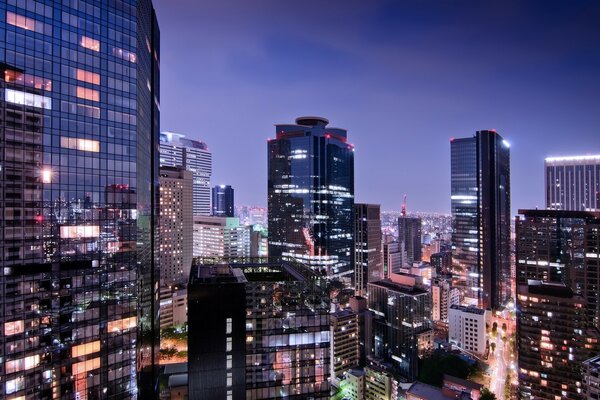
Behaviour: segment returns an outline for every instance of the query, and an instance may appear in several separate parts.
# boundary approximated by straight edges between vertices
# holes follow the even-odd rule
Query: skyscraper
[[[212,154],[204,142],[188,139],[184,135],[172,132],[164,131],[160,133],[160,166],[182,167],[192,172],[193,176],[193,211],[194,215],[211,215],[211,185],[210,181],[212,174]]]
[[[587,156],[557,157],[550,157],[545,159],[545,186],[546,208],[551,209],[581,211],[600,211],[600,155],[591,155]]]
[[[354,206],[354,263],[355,267],[354,276],[354,287],[357,294],[362,296],[366,294],[367,283],[384,278],[383,271],[382,244],[382,237],[380,213],[380,206],[371,204],[360,204],[356,203]]]
[[[462,288],[466,301],[484,308],[498,308],[510,295],[510,158],[509,145],[496,131],[479,131],[471,138],[451,139],[451,204],[453,221],[452,252],[453,272],[458,283]]]
[[[347,141],[347,130],[328,127],[329,120],[319,117],[302,117],[296,119],[296,124],[276,124],[276,138],[268,141],[268,211],[269,257],[294,257],[330,278],[340,278],[350,285],[353,272],[352,263],[353,252],[354,148]]]
[[[219,185],[212,188],[212,216],[229,217],[234,217],[234,189],[229,185]]]
[[[0,100],[0,180],[2,184],[0,235],[0,325],[3,329],[0,338],[0,398],[106,399],[153,398],[157,395],[158,319],[158,255],[156,251],[158,214],[159,61],[159,28],[150,0],[132,2],[86,1],[9,1],[0,2],[1,67]]]
[[[234,218],[203,216],[195,216],[193,223],[193,257],[226,257],[231,258],[236,257],[249,257],[251,254],[251,240],[252,226],[240,226],[239,218]]]
[[[415,217],[402,216],[398,218],[398,240],[400,243],[404,243],[404,247],[407,254],[407,262],[412,265],[412,263],[422,261],[422,241],[421,237],[422,231],[422,223],[421,218]]]
[[[160,167],[160,254],[161,284],[168,285],[179,283],[187,284],[191,267],[193,250],[192,177],[192,173],[180,167],[165,167]]]

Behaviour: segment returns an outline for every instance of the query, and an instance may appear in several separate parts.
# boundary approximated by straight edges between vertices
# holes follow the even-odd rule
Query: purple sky
[[[543,160],[545,156],[600,153],[600,1],[483,1],[245,0],[154,0],[161,29],[161,127],[207,142],[214,156],[213,184],[230,184],[235,188],[236,204],[266,205],[266,139],[274,135],[274,123],[292,123],[298,115],[326,116],[334,126],[348,129],[349,141],[355,144],[356,201],[381,204],[384,210],[399,209],[403,194],[408,193],[408,210],[449,212],[449,138],[470,136],[478,129],[495,129],[511,143],[512,195],[513,215],[520,208],[543,207]]]

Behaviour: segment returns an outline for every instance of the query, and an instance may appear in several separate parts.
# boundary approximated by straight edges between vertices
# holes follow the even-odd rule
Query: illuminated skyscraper
[[[600,211],[600,155],[591,155],[587,156],[559,157],[550,157],[545,159],[545,170],[546,208],[551,209],[579,211]]]
[[[212,174],[212,154],[204,142],[188,139],[184,135],[172,132],[164,131],[160,133],[160,166],[182,167],[193,173],[193,215],[212,215],[211,202],[211,185],[210,181]]]
[[[347,130],[327,127],[329,120],[318,117],[296,118],[296,124],[286,124],[276,125],[276,138],[268,141],[268,211],[269,257],[293,257],[305,263],[315,270],[332,278],[340,278],[350,284],[353,272],[352,263],[353,252],[354,148],[347,141]]]
[[[222,217],[234,217],[234,189],[229,185],[219,185],[212,188],[212,215]]]
[[[407,262],[412,265],[412,263],[422,261],[422,241],[421,237],[422,231],[422,222],[421,218],[415,217],[402,216],[398,218],[398,240],[400,243],[404,243],[404,247],[407,255]]]
[[[156,251],[158,215],[159,62],[159,29],[151,1],[7,1],[0,2],[0,69],[0,181],[1,185],[0,254],[0,399],[119,399],[156,397],[158,362],[158,255]]]
[[[355,257],[354,286],[357,295],[366,295],[367,283],[384,278],[383,271],[382,246],[382,237],[380,213],[380,206],[372,204],[362,204],[356,203],[354,207],[354,251]]]
[[[495,131],[478,131],[472,138],[451,139],[451,204],[453,221],[452,252],[453,272],[458,283],[462,288],[466,301],[484,308],[496,308],[502,305],[510,295],[510,155],[508,143]]]

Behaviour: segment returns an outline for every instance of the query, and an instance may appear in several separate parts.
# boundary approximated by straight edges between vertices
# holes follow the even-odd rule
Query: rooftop
[[[472,306],[466,306],[453,304],[450,308],[473,314],[483,315],[484,314],[486,310]]]
[[[448,400],[453,398],[443,395],[442,389],[420,382],[416,382],[408,389],[407,394],[411,394],[420,398],[424,400]]]
[[[384,279],[382,280],[373,282],[369,282],[368,285],[372,285],[384,287],[400,293],[411,295],[416,295],[425,294],[429,293],[425,290],[414,286],[408,286],[399,284],[394,282],[389,279]]]

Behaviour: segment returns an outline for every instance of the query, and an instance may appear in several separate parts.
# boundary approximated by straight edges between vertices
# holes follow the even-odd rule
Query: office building
[[[380,212],[380,206],[371,204],[360,204],[356,203],[354,206],[354,262],[355,266],[354,277],[354,287],[357,295],[365,295],[368,282],[375,281],[384,278],[383,271],[382,248],[382,238]]]
[[[215,217],[209,216],[195,216],[193,226],[193,257],[224,257],[228,258],[241,257],[249,257],[251,253],[251,231],[252,227],[246,226],[241,226],[238,218]]]
[[[330,374],[332,383],[337,386],[338,382],[350,368],[358,367],[360,359],[359,342],[359,326],[358,315],[350,309],[344,309],[331,313],[330,318],[331,358],[330,367],[331,369]]]
[[[396,274],[400,273],[402,269],[408,266],[408,262],[406,252],[404,249],[404,242],[392,241],[383,244],[383,255],[384,273],[384,277],[389,277],[392,273]]]
[[[328,127],[329,120],[319,117],[302,117],[296,119],[296,124],[276,124],[276,138],[268,141],[268,215],[269,257],[292,257],[308,265],[316,271],[331,278],[338,278],[350,285],[354,271],[352,264],[354,243],[353,235],[354,177],[354,148],[347,140],[347,130]]]
[[[365,373],[365,400],[399,400],[399,383],[392,372],[389,370],[390,365],[380,361],[381,360],[370,360],[368,364],[364,369]]]
[[[229,185],[219,185],[212,188],[212,215],[222,217],[234,217],[234,189]]]
[[[355,368],[356,369],[351,369],[345,372],[343,381],[340,382],[340,389],[343,393],[345,398],[349,400],[365,400],[365,372],[363,369]]]
[[[458,305],[460,302],[460,294],[459,289],[452,287],[450,281],[442,279],[434,279],[431,284],[432,304],[432,320],[435,322],[448,323],[448,311],[452,305]]]
[[[159,30],[151,0],[122,4],[117,9],[112,2],[11,1],[0,2],[1,61],[0,100],[0,212],[2,216],[0,223],[0,327],[0,398],[13,399],[83,399],[152,398],[156,395],[158,342],[158,294],[155,280],[159,275],[155,244],[158,224],[158,158],[155,150],[158,139],[159,109]]]
[[[600,155],[588,155],[584,156],[562,157],[552,157],[546,158],[544,163],[546,208],[550,209],[580,211],[600,211]]]
[[[464,300],[481,308],[499,308],[510,296],[510,155],[508,143],[495,131],[478,131],[472,138],[451,139],[451,205],[453,222],[452,251],[453,272],[464,293]]]
[[[184,135],[177,133],[164,131],[160,133],[160,166],[182,167],[191,172],[193,176],[193,214],[207,216],[212,214],[211,203],[211,185],[210,181],[212,174],[212,154],[204,142],[188,139]]]
[[[173,287],[163,286],[160,289],[160,329],[184,325],[187,321],[187,290],[185,287],[171,286]]]
[[[595,356],[583,362],[583,399],[590,400],[596,400],[600,399],[600,356]]]
[[[431,296],[429,292],[415,286],[409,286],[406,280],[392,273],[391,279],[386,279],[368,284],[368,307],[372,314],[366,337],[370,339],[367,355],[379,358],[392,364],[396,373],[409,381],[416,379],[418,375],[418,356],[419,350],[418,335],[431,329]]]
[[[195,399],[269,399],[274,398],[307,399],[329,399],[330,393],[329,377],[330,339],[329,299],[325,290],[325,282],[310,269],[300,264],[270,260],[253,263],[238,263],[231,259],[228,264],[194,265],[188,287],[189,337],[196,339],[189,342],[189,396]]]
[[[420,262],[422,259],[422,241],[421,237],[422,233],[422,222],[421,218],[416,217],[400,216],[398,219],[398,241],[404,244],[404,247],[407,254],[407,261],[410,265],[415,262]]]
[[[260,225],[252,225],[250,232],[250,257],[264,257],[268,256],[268,234],[266,229]]]
[[[452,251],[443,251],[445,252],[440,252],[432,254],[430,258],[430,263],[436,272],[437,276],[446,276],[451,274],[452,262]]]
[[[192,201],[192,173],[180,167],[161,167],[159,180],[160,186],[160,253],[161,284],[168,286],[174,284],[185,284],[189,278],[192,259],[192,242],[193,224]]]
[[[358,321],[359,345],[359,365],[365,365],[366,357],[366,349],[365,345],[368,341],[366,335],[366,322],[370,315],[367,304],[367,298],[359,296],[354,296],[349,299],[349,306],[352,311],[357,315]]]
[[[489,315],[487,311],[473,306],[466,307],[466,306],[454,305],[450,306],[448,313],[449,341],[465,352],[472,353],[480,356],[485,354],[487,345],[486,330],[486,325]]]
[[[517,328],[519,387],[519,398],[524,399],[536,398],[545,399],[565,398],[574,400],[583,399],[582,386],[584,382],[582,371],[582,363],[600,352],[600,336],[596,325],[590,324],[586,312],[587,303],[585,298],[575,293],[563,283],[547,283],[537,280],[529,280],[527,284],[518,286],[518,309]]]

